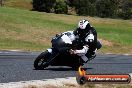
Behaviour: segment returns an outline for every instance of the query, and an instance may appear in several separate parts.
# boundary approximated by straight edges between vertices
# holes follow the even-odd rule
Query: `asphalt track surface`
[[[57,78],[74,77],[76,76],[78,72],[77,71],[73,71],[71,68],[64,66],[50,66],[47,68],[43,70],[34,70],[33,63],[35,59],[40,53],[41,52],[17,52],[5,51],[1,51],[0,54],[0,83],[4,83],[13,82],[22,81],[37,80],[50,79]],[[97,55],[97,57],[93,60],[84,65],[85,70],[86,68],[87,73],[92,74],[125,74],[132,73],[132,56],[120,55]]]

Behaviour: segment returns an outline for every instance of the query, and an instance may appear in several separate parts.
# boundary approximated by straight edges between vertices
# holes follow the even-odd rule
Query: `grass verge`
[[[84,16],[76,16],[72,15],[56,14],[51,13],[37,12],[33,11],[23,10],[7,7],[1,7],[0,10],[0,49],[15,49],[35,51],[40,51],[47,48],[51,46],[50,41],[53,36],[57,33],[59,33],[70,30],[74,30],[76,28],[77,24],[77,22],[81,19],[88,19],[91,23],[96,29],[98,33],[98,38],[100,38],[103,44],[103,46],[100,52],[107,53],[107,52],[112,53],[128,53],[132,54],[132,42],[131,38],[132,30],[132,20],[111,19]]]

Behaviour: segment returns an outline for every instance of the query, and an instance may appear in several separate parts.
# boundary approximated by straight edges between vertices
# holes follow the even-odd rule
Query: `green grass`
[[[117,23],[114,25],[115,24],[111,25],[106,25],[102,26],[104,25],[101,26],[101,25],[97,27],[98,31],[99,31],[99,35],[102,37],[107,38],[105,39],[110,39],[112,41],[117,42],[123,45],[132,45],[132,39],[131,41],[132,36],[130,36],[132,33],[132,25],[131,24],[127,24],[126,25],[127,21],[124,22],[119,24],[120,23]]]
[[[26,9],[31,10],[32,8],[32,0],[4,0],[4,4],[5,6],[17,8],[22,9]]]
[[[53,13],[52,16],[50,18],[49,15],[45,13],[33,12],[25,10],[21,10],[12,8],[8,8],[4,7],[5,8],[0,8],[0,21],[1,19],[0,26],[0,42],[1,44],[0,49],[12,49],[12,48],[16,49],[33,50],[41,50],[47,48],[49,45],[50,47],[50,41],[53,36],[57,33],[59,33],[63,31],[68,29],[74,25],[70,24],[67,24],[61,21],[61,22],[55,20],[58,20],[53,17]]]
[[[5,45],[6,47],[6,49],[18,49],[28,50],[28,48],[30,52],[30,48],[40,48],[41,50],[42,47],[46,47],[46,46],[35,43],[28,41],[23,41],[25,40],[21,41],[23,40],[18,40],[6,38],[7,39],[0,39],[0,43],[1,41],[0,45],[2,49],[5,49]]]
[[[0,10],[0,49],[13,49],[32,50],[39,51],[47,48],[51,46],[50,41],[53,36],[57,33],[59,33],[70,30],[74,30],[76,27],[79,20],[84,18],[89,19],[91,23],[96,29],[98,33],[98,37],[102,39],[111,43],[113,44],[110,47],[109,44],[105,44],[101,50],[101,52],[126,53],[132,53],[132,41],[131,37],[132,31],[132,20],[109,19],[104,18],[90,17],[78,16],[70,15],[58,14],[39,12],[31,11],[18,9],[7,7],[1,7]]]

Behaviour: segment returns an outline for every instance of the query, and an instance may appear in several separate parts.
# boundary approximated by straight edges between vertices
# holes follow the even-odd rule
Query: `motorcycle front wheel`
[[[34,68],[37,70],[41,70],[49,66],[48,65],[46,62],[49,56],[49,52],[48,51],[44,51],[46,52],[43,52],[35,59],[34,64]]]

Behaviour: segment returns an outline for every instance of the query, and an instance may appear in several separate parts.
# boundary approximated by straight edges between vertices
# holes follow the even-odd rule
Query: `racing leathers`
[[[95,58],[96,56],[95,52],[97,51],[95,50],[101,48],[101,43],[98,41],[97,40],[97,35],[96,31],[92,26],[91,28],[85,35],[81,36],[78,35],[76,31],[68,31],[61,34],[63,34],[62,39],[68,43],[74,45],[76,44],[80,46],[75,48],[77,49],[71,49],[70,52],[71,54],[75,54],[79,56],[83,59],[84,62],[86,62],[90,60]],[[67,38],[66,37],[66,36],[70,38],[69,39]],[[96,47],[99,46],[100,46],[100,47]]]

